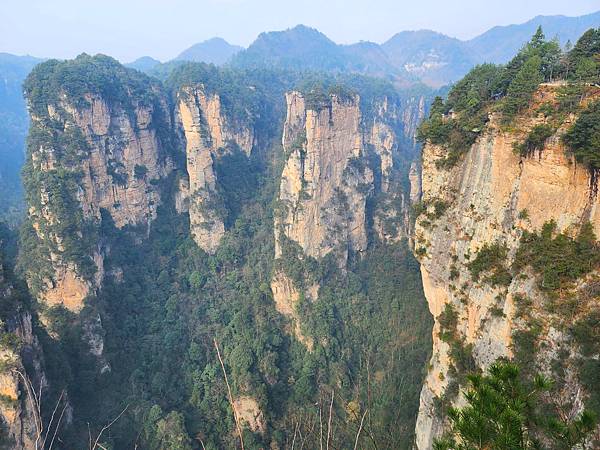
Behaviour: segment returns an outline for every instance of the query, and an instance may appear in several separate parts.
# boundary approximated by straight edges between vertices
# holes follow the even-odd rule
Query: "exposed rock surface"
[[[282,247],[288,240],[299,245],[304,255],[318,259],[332,253],[340,267],[345,267],[350,254],[360,254],[367,249],[371,224],[378,237],[385,241],[396,241],[406,236],[405,218],[407,211],[403,187],[400,181],[405,174],[399,173],[398,162],[400,152],[410,153],[410,149],[402,148],[399,134],[403,136],[403,114],[401,106],[385,98],[375,101],[367,117],[361,107],[358,95],[343,97],[333,94],[317,101],[309,95],[305,96],[299,92],[288,92],[286,96],[287,112],[282,141],[286,159],[280,181],[279,206],[275,219],[276,258],[282,257]],[[294,330],[295,336],[309,348],[313,345],[301,332],[296,306],[301,294],[315,301],[318,296],[318,285],[303,288],[308,290],[301,293],[283,271],[277,270],[273,276],[271,287],[278,310],[295,322]],[[377,195],[377,204],[369,211],[369,203]]]
[[[4,398],[0,408],[0,419],[4,427],[5,436],[12,447],[16,449],[31,450],[37,449],[35,442],[37,434],[36,420],[37,416],[31,401],[31,394],[26,387],[25,381],[30,382],[34,389],[46,390],[47,384],[42,368],[41,350],[32,328],[31,317],[27,312],[16,316],[5,325],[4,333],[13,333],[21,343],[19,349],[0,349],[0,361],[5,368],[0,373],[0,394]],[[25,371],[24,362],[25,357],[30,367],[29,371]]]
[[[516,315],[515,297],[525,295],[533,301],[532,309],[546,325],[543,334],[546,349],[556,349],[569,340],[563,331],[553,328],[550,313],[543,309],[544,298],[531,272],[524,277],[515,277],[506,290],[473,280],[467,264],[484,244],[505,243],[508,249],[508,265],[512,261],[524,230],[539,230],[546,221],[555,220],[559,230],[575,234],[582,222],[590,220],[597,236],[600,232],[599,198],[590,191],[590,174],[586,168],[577,164],[566,154],[559,138],[575,118],[569,117],[547,142],[542,151],[529,158],[520,157],[513,149],[513,143],[521,142],[534,125],[544,122],[544,118],[530,110],[516,121],[513,131],[503,131],[494,117],[483,134],[455,167],[449,170],[436,167],[436,162],[446,155],[445,149],[427,144],[423,150],[422,177],[423,201],[433,213],[432,204],[437,201],[447,202],[448,208],[433,221],[416,220],[415,246],[420,257],[423,286],[430,309],[436,320],[433,332],[433,353],[427,377],[421,395],[421,401],[416,430],[417,447],[421,450],[432,448],[433,439],[443,431],[443,420],[440,416],[439,403],[454,377],[449,371],[451,363],[450,346],[439,338],[440,325],[439,317],[447,304],[451,304],[458,313],[457,332],[463,343],[472,346],[472,355],[478,367],[485,369],[498,358],[512,355],[512,334],[525,324]],[[574,405],[574,414],[581,410],[581,389],[573,382],[564,389],[565,402]],[[540,371],[548,371],[555,354],[544,354],[534,361]]]
[[[21,312],[19,306],[15,305],[14,288],[2,264],[2,247],[4,243],[0,240],[0,301],[3,305],[4,320],[0,321],[0,333],[2,337],[2,343],[0,347],[0,396],[2,400],[0,404],[0,424],[5,445],[15,448],[28,450],[35,449],[36,425],[36,419],[29,394],[24,381],[29,379],[36,389],[46,388],[46,382],[42,367],[41,349],[33,332],[31,315],[27,312]],[[27,372],[24,366],[26,362],[28,366]]]
[[[219,194],[219,187],[214,165],[216,159],[236,146],[249,157],[254,143],[254,131],[252,127],[237,123],[232,123],[223,110],[221,100],[218,94],[207,94],[203,86],[199,85],[194,87],[185,87],[178,93],[178,114],[184,133],[186,144],[186,161],[189,184],[180,186],[180,190],[189,203],[186,208],[179,206],[180,210],[189,209],[191,232],[197,244],[209,253],[214,253],[225,230],[225,217]]]
[[[95,267],[93,276],[84,276],[77,262],[65,257],[64,240],[72,237],[56,231],[66,218],[59,215],[53,178],[63,169],[77,176],[76,187],[69,187],[79,210],[69,212],[75,216],[80,215],[80,223],[97,224],[102,220],[101,211],[106,211],[117,228],[132,225],[148,226],[156,215],[156,208],[161,202],[159,191],[154,182],[165,176],[172,167],[164,152],[158,134],[160,125],[169,128],[169,116],[165,99],[150,105],[132,100],[131,109],[119,104],[112,104],[99,95],[87,93],[83,97],[83,102],[73,104],[65,95],[58,104],[47,104],[48,117],[42,117],[32,114],[32,129],[39,133],[47,133],[50,120],[53,124],[53,132],[60,135],[50,144],[31,149],[30,157],[31,171],[41,173],[35,176],[46,180],[39,187],[38,198],[29,210],[32,224],[40,240],[45,242],[51,258],[54,274],[46,279],[38,297],[51,305],[61,304],[75,313],[82,309],[84,298],[101,283],[103,276],[103,249],[93,247],[85,257],[91,259]],[[84,230],[80,228],[80,239],[84,239]],[[64,190],[59,196],[66,197]]]
[[[279,198],[283,205],[282,217],[277,218],[275,224],[276,239],[279,240],[279,233],[298,243],[307,255],[319,258],[335,250],[339,252],[339,262],[344,265],[348,250],[356,252],[365,251],[367,244],[366,213],[366,199],[373,187],[373,173],[366,163],[366,150],[361,129],[361,117],[358,97],[348,100],[331,95],[330,104],[318,109],[309,109],[304,98],[298,91],[286,94],[288,117],[284,126],[283,147],[289,155],[282,174]],[[276,257],[280,257],[280,247],[276,246]]]
[[[256,400],[249,396],[240,396],[234,400],[234,406],[238,417],[242,425],[254,432],[263,433],[266,431],[266,425],[264,416]]]

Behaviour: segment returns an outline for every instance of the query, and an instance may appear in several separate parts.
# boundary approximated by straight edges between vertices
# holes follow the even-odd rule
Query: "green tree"
[[[542,61],[539,55],[535,55],[526,61],[516,75],[514,79],[509,85],[503,109],[505,120],[508,121],[525,108],[527,107],[531,99],[532,95],[543,80],[541,72],[541,65]]]
[[[574,155],[577,161],[585,164],[591,171],[597,171],[600,167],[600,101],[596,101],[588,106],[580,115],[575,123],[567,132],[563,137],[563,141]]]
[[[590,412],[584,412],[575,420],[569,423],[561,421],[550,415],[545,408],[540,407],[542,393],[549,390],[553,384],[541,375],[535,376],[531,383],[522,381],[519,366],[506,362],[497,362],[490,367],[488,375],[469,375],[470,388],[465,394],[467,405],[463,408],[451,408],[449,412],[450,431],[433,445],[436,450],[523,450],[540,448],[536,436],[544,430],[546,439],[552,443],[552,448],[569,448],[582,442],[593,428],[595,422]]]
[[[144,436],[147,447],[152,450],[160,450],[164,449],[175,450],[192,450],[191,440],[186,430],[183,415],[177,411],[172,411],[167,415],[163,417],[163,412],[159,405],[154,405],[149,412],[144,425]]]

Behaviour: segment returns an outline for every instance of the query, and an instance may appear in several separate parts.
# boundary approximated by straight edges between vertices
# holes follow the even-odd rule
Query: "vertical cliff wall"
[[[555,235],[562,232],[575,239],[584,223],[590,222],[597,237],[600,232],[599,200],[591,185],[590,171],[569,156],[560,138],[577,118],[572,114],[563,117],[540,149],[527,156],[522,156],[515,149],[535,126],[551,122],[537,109],[543,103],[555,106],[557,86],[542,86],[536,94],[531,106],[508,127],[502,126],[498,115],[492,115],[485,131],[457,164],[450,169],[439,163],[447,156],[447,149],[429,144],[423,149],[422,168],[422,214],[416,219],[415,248],[420,261],[424,291],[435,322],[433,333],[433,354],[423,390],[416,430],[417,447],[422,450],[432,448],[433,440],[442,433],[448,404],[461,404],[458,387],[464,387],[464,375],[467,370],[485,369],[499,357],[511,358],[521,351],[515,336],[530,335],[535,328],[534,345],[526,353],[526,370],[538,370],[558,380],[561,387],[553,395],[552,401],[570,419],[580,413],[591,392],[582,382],[578,370],[581,354],[572,334],[572,326],[597,304],[597,294],[590,293],[598,274],[594,272],[555,293],[540,285],[539,275],[526,265],[515,274],[511,269],[524,235],[538,231],[551,221],[556,223]],[[570,309],[563,309],[568,302],[573,302]]]
[[[105,61],[120,79],[115,83],[112,78],[99,80],[99,85],[93,84],[103,73],[85,79],[84,84],[70,84],[63,79],[70,70],[95,70],[85,55],[72,62],[57,63],[32,72],[25,86],[31,114],[31,128],[25,172],[25,182],[29,206],[29,221],[32,228],[30,239],[32,250],[40,254],[38,266],[29,270],[28,279],[35,294],[48,305],[60,304],[75,312],[82,308],[84,298],[102,282],[104,251],[98,229],[101,220],[109,220],[118,228],[129,226],[147,227],[156,215],[156,209],[161,200],[157,182],[169,172],[171,165],[164,149],[170,127],[170,117],[165,99],[149,79],[140,74],[128,71],[109,59]]]
[[[36,449],[35,442],[37,432],[38,416],[27,385],[33,386],[36,391],[45,391],[47,384],[43,368],[43,360],[41,348],[33,330],[31,313],[27,310],[28,300],[21,289],[15,285],[15,278],[7,251],[9,235],[0,223],[0,303],[2,307],[0,313],[0,448]]]
[[[281,177],[277,209],[275,215],[275,258],[289,259],[291,249],[297,246],[300,252],[300,258],[314,258],[318,260],[328,255],[333,256],[340,268],[345,269],[349,257],[365,252],[370,241],[377,238],[383,242],[395,242],[407,236],[408,171],[403,162],[410,159],[414,143],[403,147],[404,131],[403,113],[400,103],[385,97],[371,101],[366,112],[358,95],[332,94],[325,98],[293,91],[286,94],[287,113],[282,140],[285,162]],[[301,334],[296,308],[297,303],[302,296],[317,300],[319,287],[317,280],[312,280],[307,286],[299,286],[278,266],[272,279],[271,286],[276,306],[281,313],[295,320],[295,335],[310,348],[313,344]]]
[[[287,93],[288,117],[284,126],[283,147],[289,155],[282,173],[279,198],[285,210],[275,223],[276,240],[280,238],[279,233],[298,243],[307,255],[319,258],[333,251],[337,251],[340,263],[344,265],[348,251],[357,252],[364,251],[367,245],[366,212],[366,199],[373,187],[373,173],[366,161],[366,152],[361,127],[361,116],[357,97],[344,100],[332,94],[329,104],[307,107],[305,98],[297,92]],[[276,258],[281,254],[278,248]]]
[[[214,253],[225,230],[225,221],[227,212],[220,193],[215,166],[215,161],[223,155],[234,150],[240,150],[249,158],[254,144],[254,129],[244,121],[237,123],[231,120],[223,109],[220,97],[217,93],[207,94],[202,84],[194,87],[183,87],[178,94],[178,117],[185,136],[186,156],[186,164],[188,179],[180,188],[187,204],[178,209],[189,211],[191,232],[197,244],[209,253]]]

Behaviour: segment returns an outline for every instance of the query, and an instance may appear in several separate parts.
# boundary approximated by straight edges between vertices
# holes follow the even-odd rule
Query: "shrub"
[[[474,260],[468,264],[473,281],[479,281],[482,274],[484,274],[482,281],[494,286],[507,286],[512,282],[512,277],[505,265],[507,257],[508,249],[505,244],[501,244],[497,242],[492,244],[484,244],[477,254]]]
[[[533,127],[523,143],[515,144],[514,148],[522,157],[531,157],[536,151],[541,152],[543,149],[547,140],[554,134],[554,128],[548,124],[540,124]]]
[[[517,273],[527,266],[531,266],[540,277],[539,285],[542,290],[551,291],[564,287],[566,283],[573,281],[588,273],[600,263],[600,253],[591,224],[587,222],[582,226],[578,236],[574,239],[563,233],[556,233],[556,222],[550,221],[544,224],[540,232],[524,232],[513,265],[513,273]]]

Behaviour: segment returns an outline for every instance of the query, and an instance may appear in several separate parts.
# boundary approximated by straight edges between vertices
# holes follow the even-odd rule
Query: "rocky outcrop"
[[[341,97],[335,94],[316,100],[311,94],[305,95],[298,92],[286,93],[287,115],[284,125],[282,142],[286,158],[280,182],[279,203],[275,219],[275,258],[282,257],[283,245],[298,245],[303,255],[318,259],[331,254],[344,269],[350,254],[359,254],[367,250],[371,228],[380,239],[387,242],[397,241],[406,236],[407,208],[402,180],[409,175],[401,172],[399,161],[402,152],[409,154],[413,150],[402,147],[403,117],[401,104],[384,97],[374,101],[367,115],[361,108],[359,95]],[[292,329],[297,338],[310,349],[314,343],[301,333],[296,305],[301,296],[317,301],[319,285],[311,282],[309,286],[295,286],[282,269],[277,269],[272,278],[271,287],[277,309],[295,323]]]
[[[43,136],[31,146],[28,163],[30,173],[26,181],[31,199],[29,214],[32,226],[48,251],[52,266],[51,276],[44,278],[38,297],[49,305],[61,304],[74,312],[81,310],[85,297],[94,289],[100,286],[103,276],[103,248],[92,244],[84,250],[80,248],[78,260],[66,255],[73,254],[72,238],[79,239],[79,245],[88,240],[92,229],[102,221],[104,211],[115,227],[136,226],[147,227],[156,215],[156,209],[161,200],[156,182],[167,175],[172,166],[164,151],[159,136],[159,127],[169,128],[169,116],[166,101],[156,92],[156,102],[148,103],[130,97],[127,103],[112,102],[96,93],[86,93],[77,103],[64,94],[59,102],[47,104],[44,114],[32,113],[32,135]],[[88,262],[92,269],[83,270],[79,258]]]
[[[39,416],[35,408],[30,388],[41,392],[46,390],[47,384],[42,367],[41,349],[32,329],[32,318],[27,312],[15,316],[3,325],[2,336],[12,335],[16,346],[0,348],[0,362],[2,366],[0,373],[0,395],[2,399],[0,406],[0,421],[3,428],[3,435],[11,447],[26,450],[35,450]],[[28,370],[23,366],[27,358]]]
[[[250,157],[254,142],[254,131],[252,127],[243,123],[236,123],[228,118],[223,108],[220,97],[217,93],[208,94],[202,85],[182,88],[178,94],[178,117],[184,132],[186,151],[186,162],[188,181],[180,186],[181,196],[187,199],[187,207],[179,206],[179,210],[189,210],[191,233],[196,243],[208,253],[214,253],[225,231],[225,208],[219,195],[219,187],[215,167],[215,161],[224,154],[237,148]]]
[[[499,243],[507,247],[506,266],[510,267],[524,231],[539,230],[547,221],[556,220],[558,230],[574,235],[584,221],[590,221],[598,236],[600,232],[599,198],[590,191],[590,175],[587,169],[570,158],[559,138],[574,120],[573,116],[567,118],[539,152],[527,159],[514,152],[513,144],[522,142],[534,125],[542,123],[547,120],[532,107],[508,131],[500,127],[498,118],[493,116],[486,130],[458,164],[450,170],[438,167],[435,163],[446,156],[446,150],[434,145],[425,145],[422,161],[422,200],[427,212],[417,219],[415,234],[416,253],[420,260],[424,291],[435,322],[433,333],[433,353],[422,393],[416,432],[416,443],[419,450],[432,449],[433,439],[443,431],[444,419],[440,409],[441,400],[462,402],[449,392],[451,385],[457,382],[457,375],[450,369],[454,364],[450,344],[440,339],[440,316],[449,304],[459,314],[456,329],[458,341],[470,349],[476,366],[484,370],[499,357],[511,357],[513,353],[513,333],[528,326],[518,312],[520,298],[527,297],[532,301],[528,314],[534,314],[543,326],[543,348],[549,349],[542,355],[532,355],[532,365],[541,371],[549,373],[558,348],[572,355],[577,353],[566,330],[560,326],[563,320],[545,306],[546,298],[539,289],[533,273],[529,272],[515,276],[507,287],[493,286],[488,283],[474,281],[468,265],[483,246]],[[572,375],[561,394],[553,401],[569,404],[571,418],[581,411],[583,391]],[[553,98],[553,92],[542,89],[537,95],[548,101]],[[568,374],[573,368],[567,359],[563,366]]]
[[[298,91],[286,94],[288,113],[283,132],[283,145],[287,158],[281,178],[279,198],[282,207],[281,215],[276,218],[275,225],[276,239],[279,243],[279,233],[298,243],[306,255],[320,258],[335,250],[340,264],[344,265],[349,251],[358,252],[365,251],[367,244],[366,211],[366,200],[373,188],[373,172],[367,163],[365,142],[361,127],[361,116],[358,97],[343,99],[332,94],[327,105],[307,107],[305,98]],[[281,249],[276,245],[276,257],[280,256]]]
[[[249,429],[253,432],[263,434],[266,430],[266,424],[263,412],[262,412],[258,403],[253,397],[247,396],[241,396],[234,399],[233,405],[236,411],[237,416],[241,426]]]
[[[291,319],[293,327],[287,331],[293,334],[310,352],[314,348],[314,343],[311,337],[305,335],[302,331],[300,318],[296,308],[297,303],[300,299],[301,293],[295,286],[292,280],[281,270],[277,270],[273,275],[271,282],[271,288],[276,309],[281,314]],[[315,284],[310,287],[306,295],[313,301],[317,299],[319,286]]]
[[[2,430],[2,444],[4,448],[35,449],[35,442],[37,431],[37,412],[34,408],[27,387],[27,382],[36,387],[36,391],[45,389],[47,384],[42,367],[43,361],[41,353],[41,348],[33,331],[31,315],[19,305],[21,298],[17,297],[11,280],[12,276],[3,268],[3,247],[5,243],[0,240],[0,301],[4,307],[0,321],[0,426]]]

